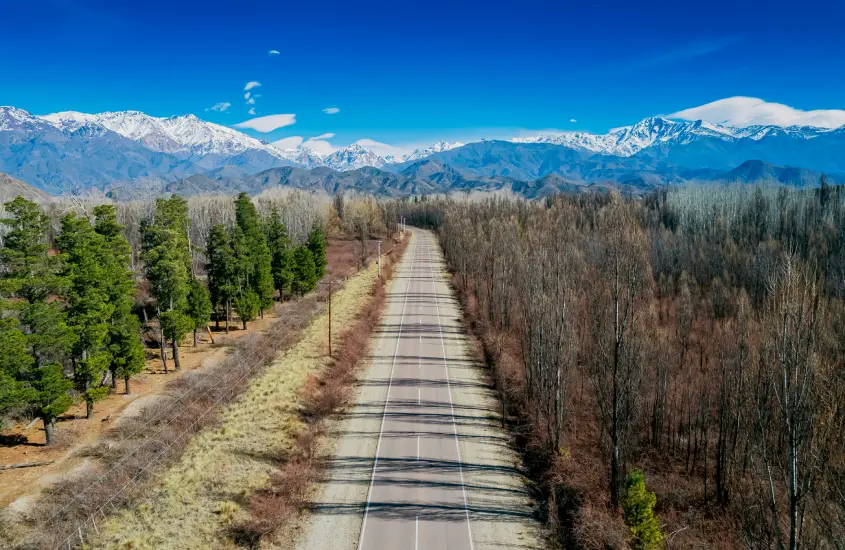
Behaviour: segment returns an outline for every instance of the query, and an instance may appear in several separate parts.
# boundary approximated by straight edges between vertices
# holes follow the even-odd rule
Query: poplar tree
[[[324,230],[320,223],[315,223],[310,232],[307,241],[307,247],[312,253],[315,266],[315,271],[317,279],[322,279],[325,275],[325,270],[327,263],[326,254],[327,242]]]
[[[129,378],[143,369],[145,362],[145,352],[140,336],[140,325],[137,317],[133,313],[135,287],[134,274],[131,268],[131,248],[124,234],[124,226],[117,222],[116,211],[114,205],[101,205],[94,208],[95,224],[95,231],[104,238],[104,252],[102,260],[106,268],[109,298],[114,308],[109,324],[108,347],[111,354],[110,369],[113,389],[118,378],[123,378],[126,394],[130,393]]]
[[[74,331],[75,339],[72,348],[72,357],[77,388],[84,396],[86,403],[86,418],[92,418],[94,402],[103,399],[108,393],[108,387],[103,385],[111,360],[111,355],[107,348],[110,321],[115,309],[109,298],[110,284],[105,239],[95,231],[88,219],[78,217],[72,212],[61,219],[61,233],[55,242],[62,254],[63,267],[62,274],[69,285],[65,296],[68,306],[68,326]]]
[[[187,227],[188,221],[186,200],[174,194],[170,199],[156,199],[155,220],[142,226],[144,271],[152,292],[156,300],[162,336],[161,347],[163,364],[166,373],[165,341],[168,337],[171,341],[175,368],[179,371],[180,365],[178,342],[191,328],[191,320],[186,314],[189,276],[191,261],[188,246]]]
[[[291,245],[287,229],[282,221],[277,209],[272,210],[267,226],[267,237],[271,255],[271,269],[274,285],[279,294],[280,300],[284,299],[285,295],[290,293],[293,280]]]

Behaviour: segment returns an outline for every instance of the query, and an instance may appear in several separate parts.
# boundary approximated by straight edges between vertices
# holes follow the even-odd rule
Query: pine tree
[[[145,352],[140,338],[139,321],[132,311],[134,303],[135,283],[130,261],[131,248],[123,232],[124,227],[117,222],[116,211],[113,205],[101,205],[94,208],[95,224],[95,232],[104,238],[104,253],[101,259],[105,269],[109,299],[114,308],[109,324],[108,342],[107,346],[111,356],[109,368],[114,389],[118,376],[124,380],[126,394],[130,393],[129,378],[143,369],[145,362]]]
[[[271,213],[267,228],[267,237],[271,255],[271,266],[274,285],[279,294],[280,300],[284,299],[285,295],[291,292],[291,286],[293,278],[291,245],[286,227],[279,216],[278,210],[274,209]]]
[[[235,254],[232,244],[232,238],[223,225],[218,224],[213,227],[207,240],[207,252],[208,264],[206,264],[206,271],[208,275],[208,285],[212,307],[215,312],[216,328],[219,329],[219,310],[221,306],[225,308],[226,330],[227,334],[229,330],[229,313],[231,301],[236,296],[235,269]]]
[[[169,199],[156,199],[155,217],[152,223],[145,223],[142,227],[145,275],[156,299],[162,335],[161,343],[163,364],[166,372],[167,366],[164,342],[168,337],[171,341],[175,366],[178,371],[180,367],[178,342],[191,328],[190,319],[186,316],[188,287],[191,260],[188,248],[187,225],[187,204],[183,198],[175,194]]]
[[[4,204],[5,209],[12,217],[0,220],[8,229],[0,255],[0,263],[3,267],[4,275],[0,291],[5,295],[19,297],[31,303],[45,299],[61,285],[57,277],[57,260],[48,255],[49,247],[46,238],[49,228],[49,218],[40,209],[36,203],[18,197],[12,201]]]
[[[12,318],[1,318],[0,323],[0,415],[20,413],[26,409],[34,398],[31,390],[25,382],[29,371],[35,364],[35,359],[30,353],[26,335],[22,332],[16,319]]]
[[[327,243],[325,233],[321,224],[316,222],[308,236],[307,247],[312,253],[315,265],[316,276],[318,280],[325,276],[325,270],[327,263],[326,255]]]
[[[255,319],[260,307],[260,299],[257,293],[253,289],[248,288],[237,297],[235,298],[234,303],[235,310],[242,322],[244,331],[247,327],[247,322]]]
[[[88,219],[78,217],[72,212],[61,219],[62,232],[55,241],[62,254],[63,267],[62,274],[69,286],[65,296],[68,306],[68,325],[75,334],[72,355],[74,366],[74,377],[79,391],[83,393],[86,403],[86,418],[92,418],[94,402],[102,399],[108,394],[108,387],[103,385],[105,375],[111,362],[111,355],[107,347],[109,324],[115,309],[109,298],[110,282],[104,257],[107,253],[104,238],[95,231]]]
[[[625,481],[625,488],[621,502],[624,520],[631,530],[632,536],[632,547],[636,550],[656,550],[663,547],[663,535],[660,529],[660,522],[658,517],[654,515],[653,509],[656,503],[656,494],[646,491],[644,472],[635,469],[627,477]]]
[[[30,387],[35,391],[34,398],[31,402],[31,406],[35,415],[43,421],[47,445],[53,444],[54,439],[56,419],[63,413],[69,409],[72,403],[72,399],[68,393],[72,386],[72,382],[65,377],[60,364],[51,363],[32,370],[30,378]]]
[[[236,220],[238,228],[243,232],[244,241],[246,252],[244,257],[247,274],[247,282],[245,286],[254,290],[259,300],[259,312],[263,317],[263,310],[272,305],[274,286],[271,265],[271,256],[266,234],[262,230],[259,216],[256,208],[246,193],[240,193],[235,202]]]
[[[293,277],[292,290],[294,294],[303,295],[314,290],[317,283],[316,269],[312,253],[305,245],[296,248],[293,254]]]
[[[208,290],[200,281],[194,279],[189,283],[188,304],[188,316],[191,318],[193,327],[193,346],[197,347],[197,330],[201,327],[206,327],[210,319],[212,308]]]

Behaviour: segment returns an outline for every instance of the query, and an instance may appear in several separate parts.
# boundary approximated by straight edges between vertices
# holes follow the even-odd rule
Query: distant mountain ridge
[[[765,177],[788,185],[809,185],[815,173],[845,173],[845,128],[755,126],[740,128],[651,117],[629,127],[615,129],[603,135],[577,131],[501,140],[483,140],[466,144],[442,141],[404,155],[384,157],[358,143],[322,155],[304,146],[286,149],[227,127],[207,122],[192,115],[158,118],[136,111],[89,114],[70,111],[37,117],[15,107],[0,107],[0,169],[49,193],[58,194],[73,189],[130,187],[151,180],[164,187],[190,184],[193,189],[230,187],[245,184],[250,176],[278,168],[325,169],[336,172],[356,171],[364,188],[374,188],[374,181],[360,170],[370,168],[404,177],[402,184],[414,188],[477,185],[481,187],[503,184],[496,177],[518,182],[543,182],[547,188],[556,176],[567,185],[617,184],[643,187],[727,178]],[[323,186],[325,179],[300,178]],[[332,177],[346,186],[351,179]],[[399,183],[383,180],[386,188]],[[436,164],[414,165],[428,159]],[[749,161],[760,161],[758,165],[745,165]]]

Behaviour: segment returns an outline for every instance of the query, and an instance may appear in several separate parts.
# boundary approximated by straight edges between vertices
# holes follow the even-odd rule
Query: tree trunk
[[[125,393],[126,395],[130,395],[130,378],[128,375],[124,377]]]
[[[215,306],[215,328],[218,332],[220,328],[220,313],[219,304]]]
[[[244,320],[242,320],[243,328],[243,330],[247,330],[247,322]]]
[[[94,416],[94,404],[93,400],[89,399],[86,399],[86,419],[92,419]]]
[[[229,334],[230,330],[229,326],[230,312],[230,302],[227,298],[226,302],[225,315],[225,330],[226,334]]]
[[[117,374],[116,372],[116,368],[112,368],[111,370],[110,368],[111,378],[111,387],[113,390],[116,389],[116,378]]]
[[[164,372],[166,375],[168,372],[167,355],[166,344],[166,340],[164,335],[163,330],[160,330],[160,351]]]
[[[193,347],[197,348],[197,330],[195,327],[193,330]]]
[[[46,441],[45,445],[50,445],[54,444],[56,421],[55,417],[42,417],[44,428]]]
[[[177,372],[181,370],[180,358],[179,354],[178,339],[176,338],[171,339],[172,345],[172,349],[174,365]]]

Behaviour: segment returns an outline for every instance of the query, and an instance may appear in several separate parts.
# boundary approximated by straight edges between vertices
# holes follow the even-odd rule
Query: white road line
[[[470,522],[470,518],[462,465],[462,460],[460,450],[453,404],[448,364],[446,358],[446,353],[445,344],[440,317],[438,296],[436,288],[436,283],[431,265],[431,246],[428,246],[430,274],[434,291],[436,312],[438,321],[438,330],[440,334],[441,343],[444,367],[446,373],[448,390],[452,417],[456,448],[459,462],[459,467],[468,532],[470,544],[470,549],[474,550],[474,545]]]
[[[415,525],[415,550],[418,550],[419,546],[419,540],[418,536],[419,528],[419,516],[416,516]]]
[[[368,491],[367,502],[359,540],[358,549],[361,549],[364,538],[370,505],[374,484],[374,477],[376,472],[380,447],[389,399],[395,365],[399,347],[401,340],[402,327],[404,319],[404,315],[411,282],[410,277],[406,288],[402,311],[400,319],[399,330],[390,373],[389,383],[385,399],[375,458],[371,474],[370,486]],[[411,260],[411,270],[413,273],[413,267],[417,249],[416,241],[413,248],[413,254]]]

